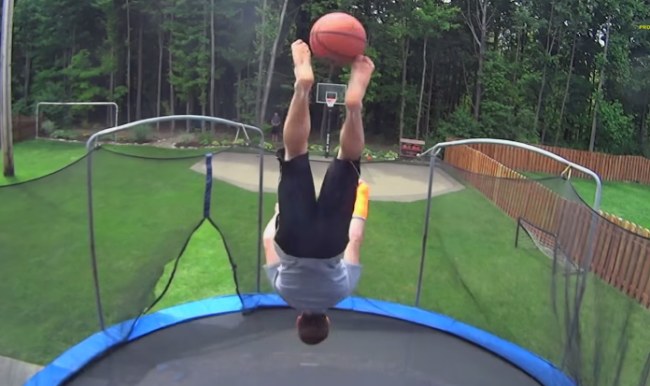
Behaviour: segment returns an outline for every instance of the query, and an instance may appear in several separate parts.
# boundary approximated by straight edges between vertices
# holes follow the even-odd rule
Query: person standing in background
[[[271,126],[272,124],[271,133],[271,140],[274,144],[278,142],[278,136],[280,131],[281,121],[279,114],[275,112],[271,120]]]

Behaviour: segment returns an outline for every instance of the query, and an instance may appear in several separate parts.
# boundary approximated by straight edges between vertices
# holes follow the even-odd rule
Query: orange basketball
[[[328,59],[338,64],[346,64],[352,62],[356,56],[362,55],[365,50],[367,37],[366,32],[362,24],[354,17],[346,13],[340,12],[333,12],[325,15],[318,19],[313,26],[310,33],[310,45],[313,55],[316,57]]]

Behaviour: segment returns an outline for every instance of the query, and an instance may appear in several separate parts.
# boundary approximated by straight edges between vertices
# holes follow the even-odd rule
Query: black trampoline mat
[[[332,326],[329,339],[317,346],[305,346],[296,336],[295,323],[296,312],[289,309],[269,309],[256,311],[246,316],[236,313],[194,320],[155,332],[114,350],[86,367],[66,384],[78,386],[144,386],[283,385],[333,386],[352,385],[395,386],[491,386],[539,386],[538,382],[516,367],[496,356],[468,342],[430,328],[397,319],[347,311],[331,311]]]

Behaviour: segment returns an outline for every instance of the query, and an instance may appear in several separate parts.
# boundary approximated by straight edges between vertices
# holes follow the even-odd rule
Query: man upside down
[[[310,132],[309,96],[314,80],[309,47],[299,39],[292,44],[295,78],[294,93],[285,122],[283,134],[284,147],[276,153],[281,167],[276,212],[266,228],[263,236],[266,259],[265,271],[273,287],[288,304],[300,312],[296,323],[300,339],[308,345],[318,344],[328,337],[330,321],[325,312],[353,293],[361,274],[360,252],[368,210],[369,188],[360,178],[360,158],[365,147],[364,132],[361,117],[363,99],[375,66],[368,57],[358,56],[352,64],[351,75],[345,98],[346,116],[340,135],[340,150],[328,169],[317,199],[308,154],[308,139]]]

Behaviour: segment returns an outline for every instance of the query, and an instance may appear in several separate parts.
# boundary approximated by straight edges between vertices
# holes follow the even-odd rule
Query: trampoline
[[[314,386],[373,384],[378,386],[401,385],[407,386],[496,385],[502,386],[573,385],[568,378],[546,361],[512,344],[449,318],[411,307],[368,299],[350,298],[341,303],[330,315],[333,325],[331,337],[319,346],[306,346],[296,338],[294,325],[296,313],[275,295],[254,295],[250,300],[257,302],[260,308],[249,314],[241,314],[242,306],[238,296],[229,296],[190,303],[165,310],[141,318],[127,343],[113,346],[105,337],[112,335],[110,330],[91,337],[69,351],[35,376],[27,385],[57,384],[67,378],[66,385],[156,386],[187,385],[300,385],[306,382]]]
[[[620,370],[631,362],[636,371],[625,376],[640,386],[650,373],[650,360],[644,365],[643,348],[627,349],[634,338],[631,319],[647,316],[647,309],[589,274],[601,189],[599,177],[592,171],[539,148],[515,142],[491,139],[462,140],[440,143],[429,150],[429,198],[422,207],[424,222],[408,232],[423,230],[422,245],[408,251],[409,262],[398,267],[366,266],[363,280],[390,288],[381,295],[357,293],[331,310],[332,330],[324,343],[307,347],[295,336],[295,312],[271,291],[262,274],[262,229],[273,207],[264,203],[263,183],[264,139],[260,129],[214,117],[183,115],[147,119],[104,130],[89,137],[85,161],[77,162],[49,177],[0,189],[0,201],[17,203],[2,208],[7,218],[19,218],[26,208],[40,207],[22,225],[45,232],[52,227],[65,230],[60,237],[42,238],[38,254],[11,222],[0,223],[6,253],[0,262],[16,268],[6,272],[1,284],[20,278],[9,312],[1,313],[0,321],[22,334],[17,341],[7,334],[0,339],[0,354],[32,363],[49,363],[24,384],[28,386],[95,386],[320,385],[540,386],[621,386]],[[205,120],[259,133],[259,189],[252,194],[224,183],[213,185],[212,160],[218,168],[218,153],[189,155],[178,158],[150,158],[108,150],[99,145],[96,138],[139,126],[174,120]],[[543,207],[556,188],[549,182],[545,188],[531,180],[496,178],[448,168],[437,156],[444,147],[488,143],[512,146],[546,156],[595,178],[597,187],[594,207],[559,197],[551,210]],[[208,298],[151,312],[173,284],[174,274],[191,236],[203,223],[219,233],[227,256],[220,256],[234,282],[234,294],[226,296],[200,295]],[[456,212],[436,213],[432,208],[431,192],[436,168],[475,188],[456,193],[465,199]],[[460,240],[482,231],[485,248],[469,258],[461,242],[451,256],[445,256],[446,239],[439,237],[440,225],[429,230],[430,223],[452,216],[468,215],[468,225],[453,231]],[[525,272],[503,264],[489,268],[492,277],[470,266],[500,254],[510,254],[510,263],[528,264]],[[528,236],[553,256],[510,252]],[[526,196],[517,209],[520,219],[507,218],[492,202],[509,201]],[[502,216],[499,221],[478,223],[474,218],[477,204],[490,206],[490,216]],[[148,236],[111,230],[127,222],[148,228]],[[557,253],[570,240],[572,249],[563,250],[562,258],[574,260],[582,269],[564,270]],[[166,167],[176,178],[162,182],[150,171]],[[205,162],[205,176],[185,172],[198,162]],[[66,197],[65,206],[53,205],[49,196]],[[163,190],[164,207],[150,197]],[[449,208],[443,195],[437,210]],[[70,192],[86,188],[87,197]],[[156,286],[166,278],[163,292]],[[174,271],[163,273],[172,262]],[[588,307],[582,309],[588,291]],[[187,295],[171,304],[187,301]]]

